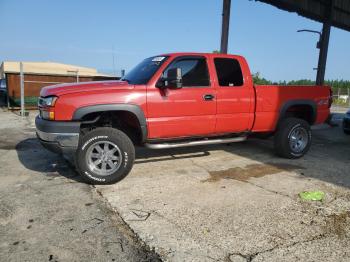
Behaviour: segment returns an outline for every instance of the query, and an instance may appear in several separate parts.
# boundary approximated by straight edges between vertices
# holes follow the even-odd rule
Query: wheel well
[[[84,115],[82,119],[81,118],[82,123],[80,128],[82,133],[84,134],[98,127],[109,127],[116,128],[122,131],[131,139],[134,144],[141,144],[142,140],[142,131],[140,123],[137,117],[134,113],[127,111],[107,111],[103,112],[95,112]]]
[[[302,119],[306,121],[311,125],[314,124],[316,115],[315,114],[314,108],[310,105],[306,104],[298,104],[296,105],[292,105],[287,108],[284,112],[280,119],[284,119],[286,118],[293,117]]]

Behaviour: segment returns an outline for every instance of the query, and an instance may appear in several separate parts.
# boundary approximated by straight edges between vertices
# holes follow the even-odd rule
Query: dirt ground
[[[350,261],[350,137],[343,134],[340,127],[319,126],[314,128],[312,149],[304,158],[297,160],[280,159],[274,155],[271,140],[251,140],[241,143],[156,151],[140,148],[136,149],[137,159],[132,172],[122,181],[114,185],[94,187],[81,183],[73,167],[60,157],[50,153],[40,146],[34,135],[33,113],[24,120],[12,113],[0,112],[0,208],[0,261],[153,261],[159,258],[167,261]],[[299,198],[298,193],[311,190],[323,190],[326,198],[321,202],[304,201]],[[337,123],[343,114],[340,110],[334,117]]]
[[[0,250],[0,261],[91,261],[159,261],[158,256],[143,244],[118,215],[114,213],[106,202],[96,191],[94,187],[81,183],[78,175],[69,163],[60,157],[45,150],[39,143],[35,136],[34,117],[37,112],[30,112],[30,117],[24,119],[10,112],[4,112],[0,107]]]

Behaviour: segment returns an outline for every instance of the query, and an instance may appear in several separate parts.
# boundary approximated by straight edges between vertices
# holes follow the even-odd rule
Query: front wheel
[[[123,179],[129,173],[132,168],[135,157],[135,150],[131,141],[127,135],[121,131],[116,129],[102,127],[104,128],[97,128],[83,136],[79,144],[76,154],[76,160],[77,168],[82,177],[88,182],[92,184],[110,184],[115,183]]]
[[[297,118],[287,118],[280,123],[277,131],[275,135],[274,141],[276,153],[280,156],[291,159],[299,158],[306,154],[310,147],[312,138],[310,126],[305,120]]]

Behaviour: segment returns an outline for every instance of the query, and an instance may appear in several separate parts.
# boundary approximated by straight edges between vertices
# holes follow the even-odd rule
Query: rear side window
[[[182,74],[182,81],[183,87],[201,87],[210,85],[208,69],[207,64],[205,58],[197,57],[190,57],[188,58],[183,58],[177,59],[173,62],[170,65],[165,71],[164,74],[165,78],[167,75],[167,71],[172,68],[181,68]]]
[[[214,61],[217,74],[220,86],[242,86],[243,84],[243,76],[241,68],[239,63],[236,59],[224,58],[215,58]]]

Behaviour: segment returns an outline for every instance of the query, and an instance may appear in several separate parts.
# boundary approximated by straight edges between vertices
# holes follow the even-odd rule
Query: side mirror
[[[161,89],[168,88],[177,89],[182,88],[182,72],[181,68],[172,68],[167,71],[167,77],[163,78],[161,78],[158,82],[156,86]]]

